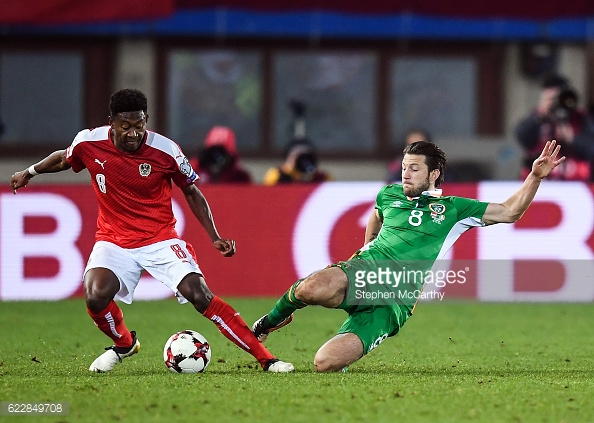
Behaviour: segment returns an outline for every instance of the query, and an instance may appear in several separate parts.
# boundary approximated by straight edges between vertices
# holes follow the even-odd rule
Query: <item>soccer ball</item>
[[[171,372],[176,373],[200,373],[205,371],[210,362],[211,356],[211,350],[208,342],[202,334],[192,330],[184,330],[174,334],[169,338],[165,344],[163,354],[165,363]]]

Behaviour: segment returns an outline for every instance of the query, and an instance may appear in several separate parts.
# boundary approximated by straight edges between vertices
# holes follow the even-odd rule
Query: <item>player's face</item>
[[[110,117],[109,122],[111,130],[112,141],[117,149],[124,152],[133,152],[140,148],[141,144],[146,132],[146,124],[149,116],[142,111],[135,111],[133,112],[128,112],[118,113],[114,118]]]
[[[440,172],[435,170],[430,172],[425,160],[425,155],[416,155],[406,154],[403,159],[402,164],[402,184],[404,194],[410,197],[417,197],[424,191],[435,189],[434,183]]]

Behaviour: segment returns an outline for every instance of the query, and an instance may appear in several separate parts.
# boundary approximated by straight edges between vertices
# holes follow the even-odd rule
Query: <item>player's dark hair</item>
[[[406,146],[403,152],[404,154],[419,155],[425,156],[425,161],[430,171],[437,169],[441,172],[435,182],[435,187],[439,187],[443,181],[446,161],[446,155],[436,144],[426,141],[418,141]]]
[[[112,94],[110,99],[109,108],[110,116],[114,117],[119,113],[126,112],[143,111],[147,114],[148,104],[146,96],[140,91],[135,89],[122,89]]]

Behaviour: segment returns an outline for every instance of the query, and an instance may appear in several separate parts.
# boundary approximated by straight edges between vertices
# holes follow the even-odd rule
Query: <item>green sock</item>
[[[309,305],[299,300],[295,296],[295,291],[297,287],[302,281],[304,279],[300,279],[292,285],[289,289],[277,302],[272,310],[268,314],[265,322],[266,326],[274,327],[281,323],[285,319],[289,317],[294,311],[305,307]]]

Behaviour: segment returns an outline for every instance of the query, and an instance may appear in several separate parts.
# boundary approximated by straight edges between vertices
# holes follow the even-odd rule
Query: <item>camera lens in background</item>
[[[295,163],[295,167],[299,172],[304,173],[315,173],[317,166],[317,157],[310,153],[301,153],[296,159]]]
[[[565,89],[560,92],[558,99],[559,106],[564,108],[568,110],[573,110],[577,107],[578,99],[577,93],[571,89]]]
[[[552,109],[552,113],[557,120],[562,122],[566,122],[568,120],[570,112],[571,112],[577,108],[578,100],[578,95],[573,89],[569,88],[564,88],[560,93],[557,98],[556,103]]]
[[[199,159],[199,164],[201,168],[205,169],[209,169],[213,172],[219,172],[232,162],[232,157],[228,151],[222,146],[215,145],[207,148],[201,152]]]

